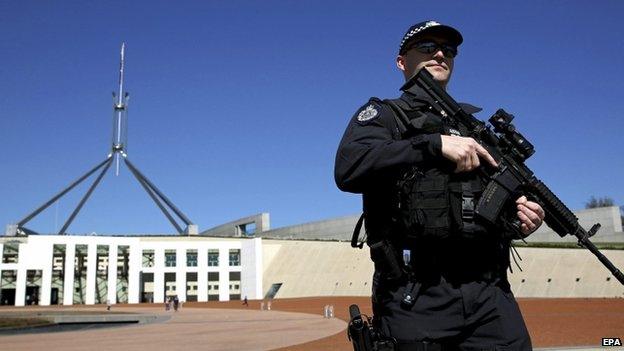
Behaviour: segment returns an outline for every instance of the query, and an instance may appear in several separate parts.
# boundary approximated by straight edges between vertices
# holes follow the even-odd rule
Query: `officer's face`
[[[425,68],[432,74],[433,78],[437,81],[445,88],[449,81],[453,70],[454,58],[444,54],[443,50],[437,50],[431,53],[423,53],[413,47],[403,54],[397,57],[397,66],[403,73],[407,80],[417,73],[420,69]],[[429,35],[424,35],[416,41],[420,42],[429,41],[437,43],[439,45],[443,45],[449,42],[442,37]]]

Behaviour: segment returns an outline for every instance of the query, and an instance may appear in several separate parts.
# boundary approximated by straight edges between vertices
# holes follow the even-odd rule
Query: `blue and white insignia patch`
[[[361,110],[357,116],[357,120],[360,122],[366,122],[371,120],[375,118],[379,115],[379,111],[377,106],[373,104],[368,104],[365,108]]]

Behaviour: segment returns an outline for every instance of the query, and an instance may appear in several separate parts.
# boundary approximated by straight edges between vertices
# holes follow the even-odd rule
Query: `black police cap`
[[[464,41],[461,33],[452,27],[440,23],[432,20],[421,22],[410,27],[404,35],[400,45],[399,52],[400,55],[404,54],[408,46],[406,45],[415,39],[424,34],[437,34],[447,39],[451,45],[459,46]]]

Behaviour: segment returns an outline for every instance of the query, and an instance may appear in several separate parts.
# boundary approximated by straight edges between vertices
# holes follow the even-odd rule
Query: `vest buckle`
[[[466,194],[462,194],[462,219],[465,221],[471,221],[474,219],[475,207],[474,201],[474,197]]]

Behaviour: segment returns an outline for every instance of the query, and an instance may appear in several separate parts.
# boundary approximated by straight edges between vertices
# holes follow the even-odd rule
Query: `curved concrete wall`
[[[254,236],[260,236],[264,238],[306,240],[327,240],[350,241],[356,223],[360,214],[306,223],[256,232]],[[580,224],[588,230],[596,223],[600,223],[602,227],[592,239],[596,242],[624,242],[624,233],[622,227],[622,220],[618,206],[580,210],[575,212]],[[529,237],[526,241],[533,242],[575,242],[576,238],[569,235],[562,238],[551,230],[548,226],[544,225]],[[234,233],[233,223],[249,221],[250,217],[238,221],[232,222],[227,225],[219,226],[222,230],[230,224],[230,228],[224,233]],[[214,235],[212,230],[201,233],[207,235]]]
[[[515,295],[522,297],[624,297],[624,286],[618,282],[590,251],[583,249],[557,249],[535,248],[523,248],[518,250],[523,259],[520,263],[523,271],[516,270],[509,276]],[[624,250],[603,250],[601,251],[618,269],[624,269]]]
[[[373,266],[366,248],[361,250],[351,248],[349,243],[335,242],[279,240],[263,239],[264,262],[263,289],[265,293],[273,283],[284,283],[276,296],[278,298],[318,296],[365,296],[370,295],[370,287],[373,270]]]
[[[255,233],[263,237],[264,283],[263,289],[265,293],[273,283],[284,283],[276,297],[334,296],[349,295],[370,296],[370,285],[373,269],[367,248],[360,250],[351,248],[349,243],[358,215],[338,218],[301,224]],[[513,266],[514,273],[508,276],[517,297],[624,297],[624,288],[589,251],[580,249],[555,249],[519,248],[519,252],[524,260],[520,264],[523,271]],[[602,228],[592,240],[596,242],[624,242],[619,207],[608,207],[576,211],[580,224],[587,228],[600,221]],[[529,242],[546,242],[577,241],[572,235],[562,238],[545,226],[528,238]],[[624,251],[618,250],[602,251],[616,266],[624,271]]]
[[[317,296],[370,296],[373,267],[367,247],[362,250],[350,248],[349,243],[310,241],[276,240],[264,239],[263,244],[264,260],[263,291],[267,291],[272,284],[277,283],[283,284],[276,297],[281,298]],[[520,263],[523,271],[513,266],[514,273],[508,275],[516,297],[624,297],[624,288],[590,252],[580,249],[555,249],[521,248],[517,250],[523,259]],[[603,252],[619,269],[624,269],[624,251],[616,250],[604,250]]]

